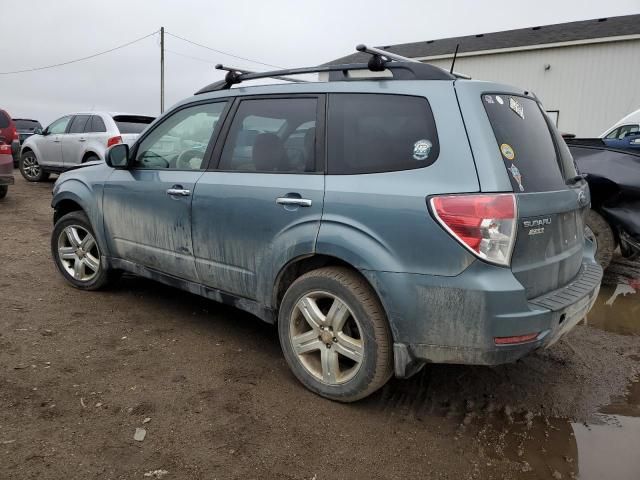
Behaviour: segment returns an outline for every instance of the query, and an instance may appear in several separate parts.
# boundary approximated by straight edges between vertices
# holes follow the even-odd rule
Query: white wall
[[[607,43],[582,45],[464,57],[457,57],[455,71],[470,75],[475,79],[496,81],[517,86],[534,92],[542,101],[546,110],[560,110],[558,128],[563,132],[573,133],[582,137],[594,137],[629,113],[640,108],[640,39]],[[428,62],[448,70],[452,59],[442,59]],[[549,64],[551,68],[545,72],[545,64]]]

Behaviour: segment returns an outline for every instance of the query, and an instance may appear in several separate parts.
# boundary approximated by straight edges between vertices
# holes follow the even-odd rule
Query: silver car
[[[19,166],[21,173],[26,180],[33,182],[46,180],[50,173],[60,173],[82,163],[103,160],[107,148],[118,143],[122,143],[132,146],[139,135],[155,118],[149,116],[100,112],[70,114],[56,120],[43,130],[36,130],[36,134],[28,138],[22,145]]]

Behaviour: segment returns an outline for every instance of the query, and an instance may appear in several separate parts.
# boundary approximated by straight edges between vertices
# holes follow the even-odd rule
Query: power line
[[[238,59],[246,61],[253,63],[276,68],[281,69],[285,68],[280,66],[266,63],[233,54],[204,45],[188,39],[177,35],[170,32],[166,31],[166,34],[178,39],[186,42],[215,52],[221,54]]]
[[[0,75],[7,75],[23,73],[49,69],[83,61],[97,57],[129,46],[157,34],[159,32],[154,30],[154,32],[129,42],[104,51],[100,52],[84,57],[60,63],[46,66],[32,68],[20,70],[5,72],[0,72]]]
[[[215,61],[202,58],[189,55],[178,52],[168,49],[165,48],[165,52],[175,55],[187,58],[205,63],[212,65],[213,65],[220,63]]]

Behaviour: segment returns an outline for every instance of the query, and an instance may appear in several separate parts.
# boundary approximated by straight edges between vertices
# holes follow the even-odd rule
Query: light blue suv
[[[567,148],[533,94],[507,86],[463,79],[428,64],[384,61],[255,74],[230,70],[224,81],[210,85],[158,118],[131,147],[117,144],[108,151],[105,163],[87,166],[62,174],[53,189],[54,226],[51,243],[53,258],[64,279],[79,289],[94,290],[105,286],[118,270],[138,274],[245,310],[277,326],[284,355],[294,374],[307,388],[328,398],[346,402],[361,399],[383,386],[392,374],[406,379],[429,362],[492,365],[515,360],[536,349],[550,346],[585,316],[597,295],[602,272],[593,257],[593,245],[584,238],[583,218],[590,205],[587,183],[577,174]],[[318,72],[328,76],[328,81],[231,88],[235,84],[256,78]],[[366,79],[368,70],[384,70],[386,75]]]

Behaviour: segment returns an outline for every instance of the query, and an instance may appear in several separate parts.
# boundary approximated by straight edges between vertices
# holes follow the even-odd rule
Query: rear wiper
[[[584,181],[586,178],[586,174],[579,174],[581,175],[577,175],[566,180],[566,185],[574,185],[579,182]]]

